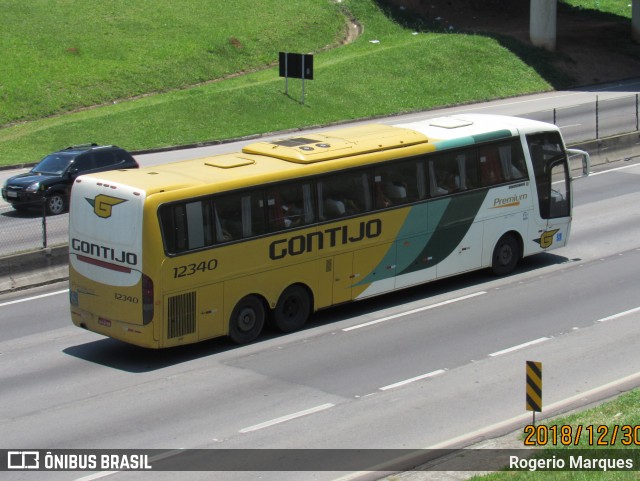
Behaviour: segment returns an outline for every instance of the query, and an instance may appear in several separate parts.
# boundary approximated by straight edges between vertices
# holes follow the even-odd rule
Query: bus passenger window
[[[432,196],[438,196],[458,192],[461,188],[461,179],[458,170],[456,159],[441,158],[429,161],[430,187]]]
[[[410,161],[398,162],[391,164],[385,164],[375,169],[374,174],[374,196],[376,208],[383,208],[395,205],[400,205],[426,198],[426,192],[424,176],[424,169],[421,161],[411,160]]]
[[[227,195],[215,199],[215,220],[216,242],[220,243],[235,240],[243,239],[265,233],[262,203],[262,195],[260,191],[256,191],[241,194]]]
[[[173,254],[201,248],[207,246],[214,245],[214,218],[210,201],[205,200],[162,206],[160,212],[161,227],[166,252]]]
[[[481,182],[481,186],[489,186],[499,184],[510,181],[522,179],[527,177],[527,170],[523,151],[520,142],[512,141],[503,143],[484,146],[479,149],[480,172]]]
[[[269,230],[275,231],[292,228],[308,224],[314,222],[315,216],[311,184],[297,184],[291,184],[274,186],[267,191]]]
[[[515,180],[525,178],[527,173],[526,165],[524,160],[524,156],[521,144],[512,142],[508,144],[499,146],[498,150],[504,176],[507,180]]]
[[[484,187],[503,183],[505,179],[503,174],[502,165],[500,161],[500,156],[496,145],[479,148],[479,155],[481,185]]]
[[[237,196],[221,197],[215,200],[215,219],[216,241],[220,243],[242,238],[242,226],[240,200]]]
[[[187,231],[185,207],[183,203],[171,205],[163,205],[160,209],[159,215],[160,219],[162,235],[166,252],[173,254],[186,250],[187,246]]]
[[[318,181],[317,185],[318,191],[319,212],[321,220],[330,220],[339,217],[353,215],[371,210],[372,206],[371,191],[369,181],[369,176],[366,172],[354,173],[349,172],[338,174],[331,178]]]
[[[476,159],[475,152],[471,151],[467,151],[456,155],[455,160],[457,165],[458,177],[459,181],[458,190],[466,190],[476,188],[478,187],[478,177],[479,177]]]

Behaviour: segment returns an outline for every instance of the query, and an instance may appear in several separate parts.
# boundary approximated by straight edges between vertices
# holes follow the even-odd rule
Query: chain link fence
[[[573,145],[583,142],[639,131],[639,94],[604,100],[596,99],[595,103],[578,105],[561,108],[542,110],[521,116],[534,120],[538,120],[559,125],[563,130],[566,143]],[[0,233],[0,257],[8,256],[41,249],[67,244],[68,214],[46,216],[44,206],[41,211],[36,210],[29,212],[8,210],[0,215],[4,220]],[[580,125],[580,130],[574,129]],[[588,122],[585,126],[585,118]]]

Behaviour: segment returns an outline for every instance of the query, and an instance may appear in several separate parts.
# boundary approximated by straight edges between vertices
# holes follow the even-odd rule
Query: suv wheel
[[[46,198],[46,213],[50,215],[56,215],[60,214],[64,212],[66,207],[66,200],[64,194],[60,193],[54,193]]]

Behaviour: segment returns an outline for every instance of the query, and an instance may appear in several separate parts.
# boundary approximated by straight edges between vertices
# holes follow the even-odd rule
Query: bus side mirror
[[[589,154],[585,151],[580,150],[576,149],[567,149],[568,158],[571,171],[574,171],[573,166],[576,162],[580,162],[580,164],[582,171],[582,175],[572,178],[580,178],[589,176],[590,171],[591,167],[590,158]]]

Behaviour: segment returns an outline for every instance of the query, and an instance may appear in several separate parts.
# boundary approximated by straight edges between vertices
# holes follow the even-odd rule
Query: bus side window
[[[479,176],[476,158],[475,151],[466,151],[455,156],[455,160],[457,164],[459,180],[458,190],[466,190],[478,187],[479,181]]]
[[[384,165],[375,169],[374,174],[374,196],[376,208],[383,208],[395,205],[400,205],[422,199],[426,196],[426,191],[424,177],[424,169],[421,161],[413,160],[408,161]]]
[[[261,190],[242,195],[241,202],[243,238],[260,235],[266,233],[266,229],[265,222],[263,204],[263,191]]]
[[[225,196],[215,200],[215,220],[216,242],[221,243],[230,241],[242,238],[242,220],[240,200],[239,196]]]
[[[330,178],[319,180],[317,184],[318,193],[319,211],[321,220],[328,220],[345,216],[366,212],[372,209],[372,198],[369,177],[368,173],[364,172],[354,173],[349,172],[337,174]]]
[[[465,158],[464,154],[458,154],[456,157],[442,156],[429,161],[430,190],[432,196],[437,196],[455,193],[467,189],[467,181],[465,171]]]
[[[160,213],[161,228],[166,251],[173,254],[213,245],[214,241],[214,217],[210,200],[200,200],[191,202],[175,204],[162,207]]]
[[[479,149],[479,155],[481,185],[484,187],[503,183],[505,180],[500,159],[499,152],[496,145],[491,145],[489,146],[485,146]]]
[[[310,183],[303,184],[298,183],[294,184],[276,185],[267,190],[267,207],[270,231],[275,231],[292,228],[303,225],[306,225],[315,221],[315,210],[313,204],[312,188]]]
[[[166,252],[173,254],[186,250],[187,246],[187,233],[185,205],[181,203],[182,204],[166,205],[162,206],[159,213],[162,235]]]
[[[504,176],[508,180],[518,180],[527,176],[527,171],[522,148],[520,142],[508,142],[510,143],[498,146],[498,150]]]
[[[527,178],[527,169],[521,144],[517,141],[509,141],[504,143],[484,146],[479,149],[480,172],[481,182],[481,186],[488,186],[495,185],[510,181]]]
[[[247,238],[265,233],[264,222],[264,217],[262,197],[262,191],[255,191],[238,194],[225,195],[215,199],[214,203],[215,207],[215,222],[216,242],[218,243]]]

